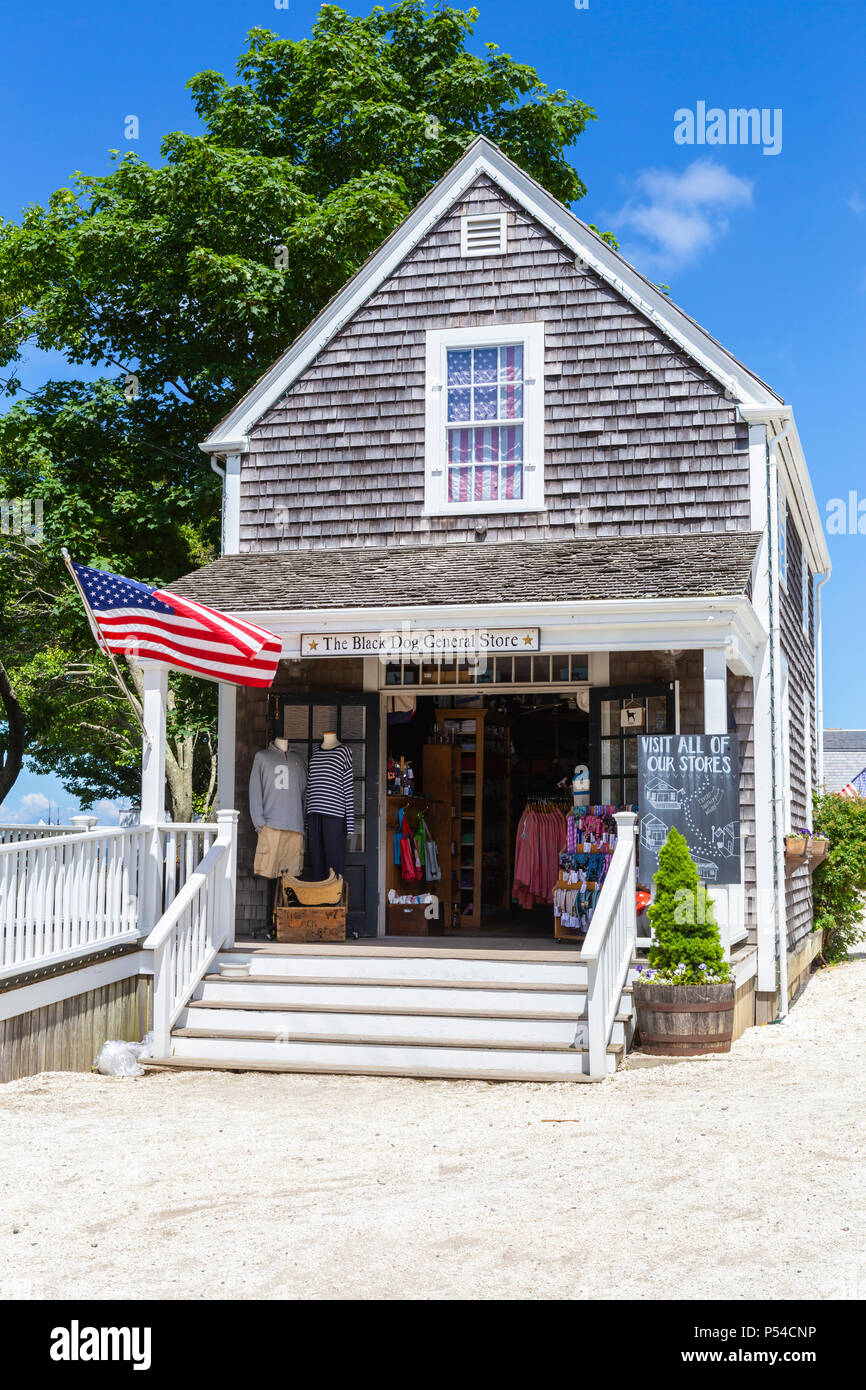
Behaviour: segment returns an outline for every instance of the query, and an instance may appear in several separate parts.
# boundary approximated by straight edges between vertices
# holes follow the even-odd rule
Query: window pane
[[[522,381],[523,375],[523,345],[513,345],[500,348],[500,381],[508,383]]]
[[[500,493],[502,498],[506,500],[520,500],[523,496],[522,482],[523,476],[522,464],[504,464],[501,470],[501,478]]]
[[[625,805],[636,805],[638,801],[638,785],[637,778],[627,778],[625,782]]]
[[[577,681],[584,681],[588,680],[588,657],[573,655],[571,658],[571,679]]]
[[[327,706],[313,705],[312,734],[314,739],[321,738],[326,731],[337,731],[337,706]]]
[[[494,348],[481,348],[474,350],[474,381],[478,383],[491,382],[495,383],[497,379],[498,361],[498,350]]]
[[[620,729],[620,701],[615,700],[602,701],[601,712],[601,735],[609,735],[618,734]]]
[[[666,732],[667,720],[667,701],[665,696],[654,696],[647,699],[647,732]]]
[[[498,437],[499,456],[503,462],[518,463],[522,461],[523,427],[519,426],[499,428]]]
[[[347,837],[347,849],[351,852],[363,853],[365,851],[366,839],[366,830],[365,819],[356,816],[355,826],[355,830],[353,834]]]
[[[497,386],[475,386],[473,392],[473,418],[479,420],[496,420],[497,416]]]
[[[448,388],[448,421],[458,421],[469,420],[471,398],[469,388]]]
[[[489,500],[498,500],[499,494],[499,471],[498,466],[475,467],[474,492],[474,501]]]
[[[469,502],[472,471],[471,467],[459,468],[450,468],[448,472],[448,496],[449,502]]]
[[[306,741],[301,742],[290,742],[289,747],[289,751],[296,753],[306,763],[308,756],[308,745]]]
[[[530,683],[532,676],[532,658],[529,656],[519,656],[514,658],[514,683]]]
[[[385,677],[385,685],[399,685],[402,681],[402,664],[398,661],[387,665]]]
[[[522,418],[523,412],[523,391],[522,386],[505,385],[500,387],[500,398],[499,419],[511,419]]]
[[[284,719],[283,736],[290,740],[295,739],[306,739],[309,732],[309,705],[299,705],[287,704],[284,708]]]
[[[546,655],[537,655],[533,657],[533,680],[536,682],[548,682],[550,679],[550,657]]]
[[[636,737],[628,737],[623,740],[625,748],[625,768],[626,772],[636,774],[638,762],[638,749]]]
[[[602,771],[603,775],[618,774],[622,772],[621,757],[621,746],[619,738],[603,740],[601,745],[602,763]]]
[[[496,657],[496,682],[502,682],[511,683],[513,679],[512,657]]]
[[[602,779],[601,787],[602,789],[602,801],[604,805],[618,804],[620,780]]]
[[[455,386],[469,385],[471,378],[471,350],[449,350],[447,354],[447,386]]]
[[[365,738],[366,710],[363,705],[343,705],[341,713],[341,737],[348,740]]]
[[[353,770],[356,778],[363,778],[366,774],[366,744],[362,742],[351,745],[351,749],[353,764]]]
[[[556,682],[567,682],[569,679],[569,659],[567,655],[556,655],[552,657],[552,679]]]

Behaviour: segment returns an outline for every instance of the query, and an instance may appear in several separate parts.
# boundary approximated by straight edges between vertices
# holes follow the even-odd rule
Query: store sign
[[[684,835],[701,880],[709,887],[741,883],[738,735],[646,735],[638,737],[639,828],[640,880],[649,885],[658,867],[658,854],[672,826]]]
[[[469,628],[445,629],[416,629],[407,624],[398,629],[384,629],[379,632],[319,633],[303,634],[301,638],[301,656],[308,657],[376,656],[385,661],[410,658],[421,660],[456,659],[498,654],[503,655],[539,651],[540,630],[536,628],[506,629]]]

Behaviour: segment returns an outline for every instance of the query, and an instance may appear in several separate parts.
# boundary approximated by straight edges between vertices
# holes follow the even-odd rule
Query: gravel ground
[[[159,1073],[128,1080],[54,1072],[0,1086],[0,1297],[93,1297],[449,1299],[480,1298],[863,1298],[866,1294],[866,1221],[863,1193],[866,958],[818,974],[785,1024],[750,1030],[728,1056],[627,1069],[600,1085],[486,1083],[266,1074]]]

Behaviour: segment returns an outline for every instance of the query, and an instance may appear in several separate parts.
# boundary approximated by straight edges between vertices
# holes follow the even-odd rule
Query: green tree
[[[818,867],[813,875],[814,929],[825,931],[823,954],[826,961],[833,963],[845,959],[851,946],[865,940],[864,915],[866,911],[866,799],[845,797],[840,794],[825,794],[814,797],[814,832],[829,839],[828,857]]]
[[[654,878],[657,895],[647,911],[655,939],[648,956],[650,969],[664,972],[667,977],[682,966],[679,984],[695,984],[723,982],[730,978],[730,967],[726,964],[712,903],[701,881],[684,836],[672,826],[659,853],[659,866]]]
[[[99,745],[82,747],[73,727],[87,667],[96,672],[86,630],[59,598],[58,546],[65,542],[79,559],[147,581],[167,583],[213,553],[218,537],[218,486],[196,446],[200,441],[481,132],[564,202],[575,202],[586,190],[566,154],[595,112],[565,92],[547,88],[534,69],[487,43],[481,55],[466,51],[479,12],[403,0],[359,18],[329,4],[320,10],[309,37],[295,42],[255,28],[238,62],[236,83],[208,70],[188,82],[202,131],[166,135],[159,167],[114,151],[109,174],[76,176],[43,206],[28,206],[18,223],[0,222],[0,364],[8,368],[7,391],[17,391],[16,366],[31,345],[64,354],[70,364],[100,371],[97,382],[48,383],[12,410],[0,429],[0,496],[43,496],[49,577],[38,601],[9,558],[2,580],[13,587],[0,607],[0,655],[24,725],[0,685],[6,711],[5,761],[13,772],[25,725],[28,753],[35,738],[41,766],[58,768],[79,793],[98,777]],[[103,745],[113,760],[132,729],[102,670],[88,724],[113,730]],[[64,685],[63,662],[80,673]],[[179,727],[190,728],[179,705]]]

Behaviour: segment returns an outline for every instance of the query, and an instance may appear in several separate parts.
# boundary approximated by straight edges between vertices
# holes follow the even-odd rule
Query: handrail
[[[171,1048],[171,1030],[178,1016],[218,953],[234,942],[235,882],[238,811],[218,812],[216,837],[142,944],[154,954],[153,1019],[155,1056],[168,1056]],[[212,835],[214,827],[205,827]]]
[[[610,1043],[623,989],[627,980],[635,946],[637,923],[635,890],[636,848],[636,814],[619,812],[615,817],[617,825],[617,844],[579,957],[587,966],[587,1024],[590,1079],[601,1079],[608,1073],[607,1049]]]
[[[230,846],[230,840],[219,836],[207,852],[151,932],[142,943],[144,949],[158,950],[175,927],[178,919],[187,909],[198,895],[215,867],[220,862]]]
[[[91,843],[95,840],[130,837],[148,829],[149,827],[135,826],[133,827],[97,827],[88,831],[75,831],[74,833],[32,838],[28,840],[12,841],[0,844],[0,853],[11,853],[37,849],[42,850],[59,845],[69,845],[79,843]]]

